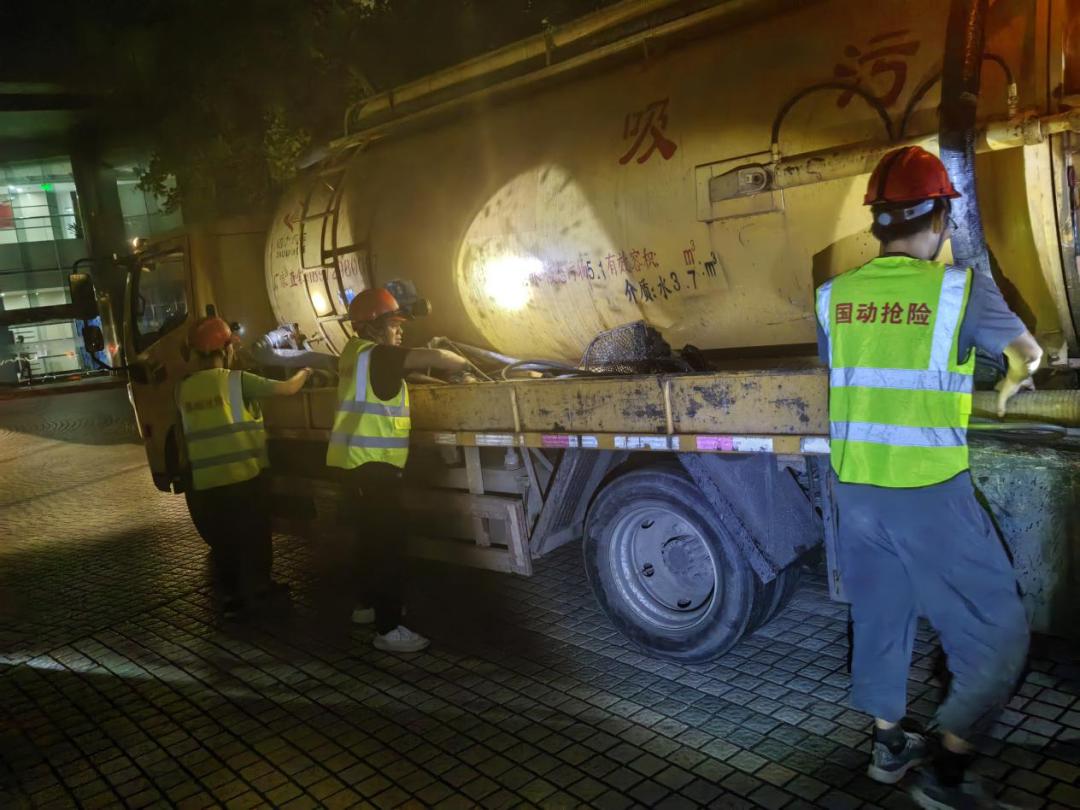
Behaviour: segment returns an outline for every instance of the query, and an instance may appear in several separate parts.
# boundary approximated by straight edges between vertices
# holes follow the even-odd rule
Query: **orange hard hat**
[[[357,323],[371,322],[383,317],[389,317],[393,319],[403,321],[407,320],[406,316],[402,314],[397,299],[385,288],[374,288],[361,291],[351,301],[349,307],[349,315],[352,322]]]
[[[954,198],[962,196],[954,187],[942,162],[938,157],[918,146],[909,146],[891,151],[881,159],[871,175],[864,200],[864,205],[879,205],[898,204],[944,198]]]
[[[217,351],[222,351],[231,343],[235,341],[232,329],[226,321],[219,317],[213,316],[200,319],[190,327],[188,334],[188,345],[197,351],[208,354]]]

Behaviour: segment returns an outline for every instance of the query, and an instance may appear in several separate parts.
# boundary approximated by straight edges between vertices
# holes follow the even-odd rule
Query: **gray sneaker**
[[[958,786],[948,786],[941,784],[932,771],[928,770],[920,774],[919,780],[911,790],[912,798],[919,807],[925,810],[1017,810],[1014,806],[999,802],[985,793],[980,782],[969,778]]]
[[[871,761],[867,769],[867,774],[871,779],[884,784],[896,784],[911,770],[929,759],[929,751],[925,738],[917,733],[905,732],[905,747],[898,753],[893,753],[885,743],[873,740]]]

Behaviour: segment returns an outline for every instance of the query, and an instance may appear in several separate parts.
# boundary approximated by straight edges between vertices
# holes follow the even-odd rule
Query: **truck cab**
[[[180,479],[177,418],[173,390],[189,371],[186,347],[187,330],[199,318],[212,311],[241,326],[244,334],[258,335],[276,325],[262,293],[261,265],[267,232],[255,219],[230,220],[208,227],[183,229],[137,243],[126,285],[120,327],[123,355],[129,379],[128,391],[155,484],[163,491],[179,491]]]

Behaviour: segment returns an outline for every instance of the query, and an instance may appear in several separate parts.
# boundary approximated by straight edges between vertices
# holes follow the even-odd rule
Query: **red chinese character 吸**
[[[901,304],[897,303],[884,303],[882,306],[880,323],[885,324],[901,324],[903,316],[903,308]]]
[[[871,303],[859,304],[856,316],[856,320],[862,323],[876,323],[878,311],[876,304]]]
[[[891,81],[885,92],[876,94],[876,98],[886,107],[893,105],[899,97],[906,82],[908,67],[904,57],[915,55],[920,46],[920,41],[908,39],[910,31],[905,29],[880,34],[869,39],[865,53],[854,45],[847,45],[843,52],[847,62],[834,65],[834,76],[841,79],[852,79],[854,85],[861,86],[863,82],[863,71],[866,65],[870,64],[869,75],[872,80],[881,75],[891,75]],[[855,94],[848,89],[838,98],[838,106],[844,108],[850,103]]]
[[[841,324],[850,324],[852,321],[852,315],[853,305],[850,303],[838,303],[836,306],[836,323]]]
[[[926,303],[911,303],[908,308],[907,323],[915,325],[928,325],[932,310],[928,307]]]
[[[668,124],[667,110],[669,98],[650,103],[643,111],[629,113],[625,116],[623,139],[635,138],[629,150],[619,159],[619,163],[625,165],[631,160],[641,147],[647,135],[651,137],[651,142],[646,151],[636,159],[639,164],[646,162],[655,151],[659,151],[664,160],[669,160],[677,150],[677,145],[663,134]]]

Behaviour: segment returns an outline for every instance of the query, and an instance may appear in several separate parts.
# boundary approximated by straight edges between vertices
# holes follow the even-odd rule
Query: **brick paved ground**
[[[794,602],[776,621],[714,664],[686,667],[644,658],[613,632],[590,598],[574,546],[541,561],[532,579],[434,566],[423,566],[414,581],[409,623],[435,639],[431,652],[403,659],[372,650],[369,630],[351,629],[325,606],[318,544],[285,535],[276,539],[278,576],[294,585],[296,610],[246,626],[218,622],[208,588],[205,547],[195,535],[180,499],[154,490],[120,390],[92,393],[0,402],[0,807],[154,805],[253,807],[437,806],[756,807],[909,807],[905,794],[865,779],[866,719],[844,707],[847,686],[845,610],[827,601],[820,576],[811,571]],[[1023,807],[1080,807],[1080,689],[1075,648],[1040,640],[1027,681],[996,730],[979,768],[1006,797]],[[938,699],[932,639],[922,634],[912,675],[913,715],[926,718]]]

